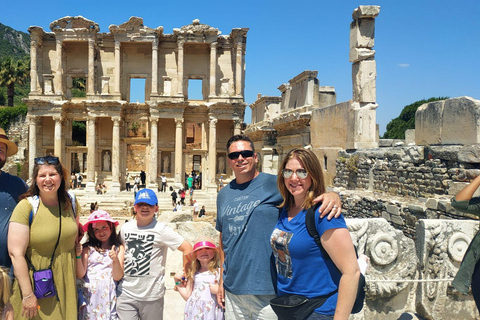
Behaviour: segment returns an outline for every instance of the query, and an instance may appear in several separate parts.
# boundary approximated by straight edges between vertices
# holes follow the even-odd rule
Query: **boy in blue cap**
[[[163,319],[163,314],[165,287],[165,268],[167,249],[179,250],[186,254],[192,250],[191,244],[165,224],[157,221],[154,216],[158,211],[158,201],[155,192],[150,189],[141,189],[136,195],[134,205],[136,219],[123,224],[120,233],[121,238],[125,245],[124,277],[117,287],[117,313],[120,319]]]

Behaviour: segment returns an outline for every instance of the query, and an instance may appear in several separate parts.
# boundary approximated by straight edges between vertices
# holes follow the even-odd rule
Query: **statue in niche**
[[[170,173],[169,162],[170,161],[168,156],[165,156],[163,159],[163,166],[162,171],[165,173]]]
[[[103,158],[103,171],[111,171],[110,165],[111,161],[111,157],[108,151],[105,151]]]
[[[217,161],[218,161],[217,168],[217,174],[225,174],[225,158],[222,156],[220,156]]]

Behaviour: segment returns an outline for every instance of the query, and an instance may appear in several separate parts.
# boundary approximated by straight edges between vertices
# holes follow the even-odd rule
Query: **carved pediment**
[[[178,35],[179,34],[210,34],[219,35],[222,33],[217,29],[205,24],[201,24],[199,20],[200,19],[195,19],[191,24],[184,26],[179,29],[174,29],[174,33]]]
[[[67,16],[54,21],[48,25],[53,32],[58,31],[64,31],[68,29],[74,30],[77,29],[82,29],[85,31],[92,31],[97,32],[100,30],[98,24],[91,20],[85,18],[81,16],[77,16],[73,17],[71,16]]]
[[[163,27],[159,27],[155,30],[151,28],[147,27],[143,24],[143,18],[139,17],[132,16],[128,21],[122,24],[118,25],[110,25],[109,30],[113,33],[122,33],[129,34],[133,33],[140,34],[149,34],[154,33],[163,34]]]

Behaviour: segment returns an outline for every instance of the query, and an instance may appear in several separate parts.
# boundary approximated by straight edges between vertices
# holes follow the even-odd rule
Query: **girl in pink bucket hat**
[[[218,282],[220,275],[220,258],[217,246],[213,240],[207,237],[200,237],[195,243],[191,252],[185,255],[191,266],[187,268],[186,277],[183,276],[183,272],[180,272],[175,275],[175,288],[186,301],[184,312],[184,320],[196,319],[200,316],[204,320],[223,320],[223,308],[217,302],[216,296],[219,286]]]
[[[80,294],[83,294],[84,306],[80,310],[79,319],[96,319],[101,314],[106,316],[106,319],[117,319],[116,308],[116,286],[115,281],[119,281],[123,277],[124,269],[124,257],[125,249],[118,236],[115,227],[119,224],[117,220],[112,219],[108,212],[101,210],[96,210],[91,213],[82,229],[88,233],[88,239],[83,246],[79,244],[77,247],[77,274],[77,278],[83,279],[84,284]]]

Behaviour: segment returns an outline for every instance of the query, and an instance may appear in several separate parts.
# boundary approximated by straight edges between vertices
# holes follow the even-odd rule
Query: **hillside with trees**
[[[17,116],[25,114],[27,109],[25,103],[21,100],[29,95],[30,88],[29,78],[30,70],[29,54],[30,50],[30,35],[13,29],[0,23],[0,119],[0,126],[4,128],[8,126],[10,122],[15,120]]]
[[[413,103],[409,105],[405,106],[398,117],[393,119],[387,124],[386,131],[382,138],[385,139],[405,139],[405,130],[415,128],[415,114],[418,108],[422,105],[426,103],[442,100],[448,99],[448,97],[438,97],[436,98],[432,97],[432,98],[420,100]]]
[[[27,33],[15,30],[10,27],[4,25],[0,23],[0,58],[7,57],[22,58],[29,55],[30,51],[30,35]]]

